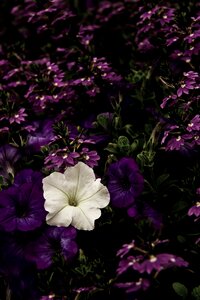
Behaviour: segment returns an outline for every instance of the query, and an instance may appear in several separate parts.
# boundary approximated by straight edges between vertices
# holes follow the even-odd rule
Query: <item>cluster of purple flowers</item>
[[[200,72],[199,65],[200,43],[200,5],[194,0],[185,2],[130,0],[69,1],[61,0],[13,0],[0,3],[0,228],[0,300],[87,299],[95,300],[104,299],[179,299],[180,294],[184,298],[199,299],[199,267],[197,263],[199,249],[200,181],[200,113],[199,108]],[[57,221],[62,214],[62,220],[55,226],[50,224]],[[182,290],[173,287],[175,282],[182,286]],[[83,220],[74,220],[77,216],[82,216]],[[50,204],[46,202],[49,195],[51,199]],[[91,181],[91,189],[86,191]]]
[[[43,175],[39,172],[26,169],[16,174],[13,184],[8,188],[0,191],[0,212],[1,216],[0,221],[1,243],[0,250],[0,255],[3,260],[0,269],[2,273],[6,276],[11,287],[17,276],[23,276],[21,279],[24,285],[17,292],[13,286],[13,289],[20,299],[26,295],[32,299],[32,295],[27,294],[27,289],[33,288],[32,283],[25,280],[24,276],[30,276],[29,271],[24,270],[25,274],[22,275],[23,269],[26,265],[31,267],[34,277],[37,270],[49,268],[53,263],[54,255],[61,256],[68,261],[77,254],[78,246],[74,240],[76,236],[76,231],[74,228],[52,227],[45,226],[45,220],[46,212],[44,208],[44,200],[42,186],[42,181]],[[38,289],[35,286],[35,291]]]
[[[117,270],[117,274],[120,275],[126,272],[130,269],[134,271],[137,275],[137,281],[122,283],[118,283],[116,284],[118,287],[125,288],[127,293],[135,292],[141,290],[139,289],[145,290],[150,287],[150,282],[151,278],[146,275],[154,273],[156,275],[153,277],[157,277],[159,273],[169,268],[178,267],[187,267],[188,263],[182,258],[172,254],[166,253],[150,254],[147,250],[139,248],[133,240],[130,244],[124,244],[121,249],[116,253],[121,259]],[[156,243],[152,243],[153,248],[158,244],[165,242],[166,241],[156,241]],[[131,250],[137,253],[136,255],[130,255]]]

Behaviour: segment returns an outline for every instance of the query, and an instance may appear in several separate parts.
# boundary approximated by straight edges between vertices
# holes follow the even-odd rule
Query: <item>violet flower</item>
[[[27,144],[28,148],[29,148],[35,152],[38,152],[41,148],[42,146],[46,145],[51,141],[52,141],[54,137],[52,125],[54,123],[50,120],[46,120],[42,121],[37,121],[33,122],[34,131],[29,134],[27,138]]]
[[[142,193],[144,181],[137,164],[132,158],[125,157],[110,165],[108,169],[108,189],[110,193],[112,205],[116,207],[127,207],[133,204],[136,198]]]
[[[42,187],[42,177],[40,172],[36,172],[38,175],[36,182],[31,181],[31,177],[28,177],[30,181],[26,181],[22,179],[23,184],[15,184],[10,187],[6,190],[0,191],[0,228],[6,231],[11,232],[17,230],[22,231],[26,231],[33,230],[41,226],[45,219],[46,213],[44,209],[44,201]],[[28,170],[22,170],[18,175],[19,179],[21,175],[24,179],[24,174]]]
[[[45,269],[49,267],[53,264],[53,257],[56,255],[61,255],[67,262],[71,260],[77,253],[78,247],[75,241],[76,235],[76,229],[72,227],[64,228],[66,227],[48,227],[43,233],[41,237],[36,241],[31,246],[33,250],[29,252],[29,259],[36,263],[38,269]]]

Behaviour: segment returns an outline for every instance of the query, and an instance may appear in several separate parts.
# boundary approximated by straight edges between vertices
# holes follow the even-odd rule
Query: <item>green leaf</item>
[[[124,151],[128,151],[130,146],[130,143],[127,137],[125,136],[119,136],[117,144],[120,150]]]
[[[186,298],[188,294],[188,290],[186,286],[181,283],[177,282],[174,282],[172,285],[173,288],[176,294],[184,299],[186,299]]]
[[[139,145],[139,142],[136,138],[131,145],[130,148],[131,146],[131,151],[135,151]]]
[[[109,119],[108,121],[108,117],[105,113],[101,113],[103,114],[100,114],[97,116],[97,120],[98,124],[104,128],[106,130],[108,127]]]
[[[200,285],[196,287],[192,290],[192,293],[191,293],[193,297],[197,300],[200,300]]]
[[[169,174],[164,174],[160,175],[157,179],[157,184],[158,186],[164,183],[170,176]]]
[[[113,143],[109,143],[107,147],[104,149],[110,152],[111,153],[117,154],[118,153],[118,149],[117,144]]]
[[[121,129],[122,125],[121,118],[117,116],[116,116],[113,121],[114,121],[114,127],[116,130]]]

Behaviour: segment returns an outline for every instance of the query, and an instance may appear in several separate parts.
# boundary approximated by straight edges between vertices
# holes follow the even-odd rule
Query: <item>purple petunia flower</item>
[[[66,261],[71,260],[77,253],[78,247],[75,241],[76,235],[76,229],[72,227],[48,227],[44,232],[40,238],[32,245],[32,256],[29,257],[29,259],[36,263],[38,269],[45,269],[51,266],[53,262],[53,256],[57,254],[61,255]]]
[[[135,200],[135,198],[139,196],[142,192],[143,188],[143,183],[144,181],[137,164],[132,158],[124,157],[117,162],[110,165],[108,169],[108,189],[110,193],[112,205],[116,207],[127,207],[133,204]]]
[[[28,299],[32,300],[40,298],[39,297],[35,279],[37,275],[36,270],[34,263],[27,260],[27,254],[31,249],[28,244],[36,237],[30,232],[18,232],[14,234],[10,234],[1,232],[0,239],[0,271],[6,279],[9,285],[9,287],[13,295],[15,295],[15,299]]]
[[[45,120],[43,121],[36,121],[32,123],[34,130],[34,131],[29,134],[28,137],[27,142],[27,146],[32,149],[30,150],[36,151],[36,152],[40,150],[41,147],[47,144],[51,141],[52,141],[54,137],[52,125],[54,123],[50,120]]]
[[[144,207],[143,211],[144,217],[146,217],[153,226],[155,229],[160,230],[163,225],[162,221],[162,217],[160,213],[154,209],[154,208],[147,204],[145,204]]]
[[[40,172],[33,172],[31,177],[31,171],[23,170],[17,176],[15,183],[9,188],[0,192],[0,228],[6,231],[10,232],[16,230],[22,231],[26,231],[33,230],[39,227],[43,223],[45,219],[46,213],[44,209],[44,201],[42,187],[42,177]],[[30,174],[27,178],[27,171]]]

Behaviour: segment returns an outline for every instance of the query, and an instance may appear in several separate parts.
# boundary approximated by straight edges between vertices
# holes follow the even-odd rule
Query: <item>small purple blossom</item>
[[[180,87],[177,91],[177,96],[179,97],[183,94],[189,94],[189,90],[193,90],[194,88],[194,83],[196,82],[185,82],[183,83],[182,83]]]
[[[172,137],[168,142],[165,148],[166,150],[170,150],[170,151],[174,150],[178,150],[182,149],[180,148],[184,146],[184,139],[180,136],[176,137]]]
[[[132,249],[134,249],[135,245],[135,241],[133,240],[132,242],[128,244],[124,244],[120,250],[118,250],[117,255],[118,256],[121,258],[122,258]]]
[[[200,115],[196,115],[190,122],[187,127],[187,131],[191,132],[192,131],[196,131],[194,130],[199,131],[200,129]]]
[[[25,121],[25,117],[27,117],[27,114],[25,112],[25,108],[21,108],[20,110],[11,117],[9,119],[10,124],[15,123],[20,124]]]
[[[89,149],[84,147],[83,149],[82,147],[82,150],[80,154],[81,156],[81,161],[85,162],[86,164],[92,168],[93,168],[93,167],[98,165],[97,161],[101,158],[100,157],[97,153],[97,152],[93,150],[94,151],[90,151]]]
[[[188,216],[192,216],[193,215],[197,217],[200,217],[200,203],[198,200],[195,205],[191,207],[188,211]]]
[[[165,269],[177,266],[180,267],[187,267],[188,265],[188,263],[180,257],[178,257],[172,254],[164,253],[160,253],[162,254],[152,255],[151,254],[150,258],[145,260],[139,264],[136,265],[134,269],[135,269],[140,272],[138,273],[143,273],[145,272],[149,274],[152,273],[153,270],[156,270],[158,272],[164,269]]]
[[[64,149],[59,149],[55,151],[50,153],[45,159],[44,163],[46,168],[49,170],[57,170],[64,169],[69,166],[73,166],[76,164],[77,160],[80,156],[80,154],[76,152],[70,152],[68,148],[62,148]]]
[[[188,262],[181,258],[172,254],[165,253],[161,253],[156,255],[150,255],[149,259],[145,259],[143,255],[133,256],[129,256],[125,259],[122,259],[119,264],[119,266],[117,270],[118,275],[119,275],[125,272],[129,269],[132,269],[139,272],[140,274],[145,273],[150,274],[154,271],[160,272],[162,270],[174,267],[186,267],[188,266]]]
[[[137,291],[142,290],[144,291],[148,289],[150,285],[150,281],[148,279],[144,278],[139,278],[138,281],[129,282],[121,283],[116,283],[115,286],[119,288],[122,288],[126,290],[126,293],[132,293]]]
[[[135,256],[128,256],[127,258],[123,258],[119,263],[117,270],[117,274],[119,275],[127,271],[127,270],[132,268],[133,269],[137,270],[138,267],[139,269],[140,264],[139,264],[142,259],[143,259],[143,255],[139,255]]]

